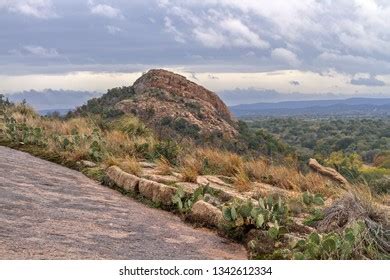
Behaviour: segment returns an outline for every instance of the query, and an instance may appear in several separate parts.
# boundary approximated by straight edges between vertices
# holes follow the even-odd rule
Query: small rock
[[[88,168],[92,168],[97,167],[97,164],[94,163],[90,161],[84,160],[82,160],[81,162],[80,160],[80,164],[84,167]]]

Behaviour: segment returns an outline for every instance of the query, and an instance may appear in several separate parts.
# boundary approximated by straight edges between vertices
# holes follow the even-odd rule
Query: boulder
[[[160,203],[164,205],[169,206],[173,204],[172,202],[172,198],[175,194],[177,189],[173,187],[169,186],[156,182],[145,179],[140,179],[139,182],[138,189],[140,194],[146,198],[156,203]]]
[[[190,220],[194,222],[199,223],[203,225],[214,227],[218,227],[218,226],[221,222],[223,220],[222,211],[220,210],[216,207],[202,200],[197,201],[192,207],[189,217]]]
[[[138,187],[140,179],[140,178],[134,175],[126,173],[127,172],[122,171],[119,167],[115,166],[112,166],[107,169],[106,173],[109,179],[113,181],[118,187],[122,188],[127,191],[138,192]]]

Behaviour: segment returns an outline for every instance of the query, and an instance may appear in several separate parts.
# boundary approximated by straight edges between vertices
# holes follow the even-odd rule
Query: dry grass
[[[341,193],[343,190],[339,188],[336,187],[331,181],[317,173],[310,172],[310,173],[305,176],[302,175],[302,179],[300,187],[301,191],[308,191],[312,193],[325,195],[323,196],[327,197],[334,197]]]
[[[130,154],[134,154],[134,142],[130,140],[130,138],[124,133],[120,131],[112,130],[114,131],[107,131],[104,136],[105,140],[105,146],[108,153],[113,154],[119,156],[125,156]]]
[[[244,161],[239,155],[232,153],[215,149],[198,149],[195,154],[195,156],[203,165],[203,172],[209,174],[214,175],[218,175],[231,176],[239,169],[243,169],[244,165]]]
[[[244,169],[240,168],[242,169],[237,169],[234,175],[234,187],[240,192],[246,192],[251,190],[252,188],[252,184],[247,174]]]
[[[172,173],[172,167],[170,163],[167,159],[163,158],[160,158],[157,162],[156,161],[157,165],[156,169],[158,174],[161,175],[171,175]]]
[[[125,172],[136,175],[137,176],[141,176],[142,174],[142,168],[137,159],[133,157],[127,157],[124,159],[119,161],[119,165],[118,166]]]
[[[200,161],[196,158],[190,156],[186,158],[181,162],[180,172],[182,176],[183,181],[188,182],[196,182],[199,175],[201,175],[202,169],[202,165]]]
[[[285,166],[270,166],[267,173],[266,180],[265,182],[280,188],[288,190],[296,191],[300,191],[301,175],[298,171],[295,170]]]
[[[269,169],[269,165],[266,160],[256,159],[258,160],[254,160],[248,161],[244,163],[244,167],[245,171],[250,179],[256,181],[262,181],[267,175],[267,173]]]

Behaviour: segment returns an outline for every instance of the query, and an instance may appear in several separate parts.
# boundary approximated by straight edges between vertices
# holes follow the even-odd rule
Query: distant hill
[[[390,116],[390,98],[349,98],[351,99],[339,100],[326,100],[304,101],[289,101],[274,103],[260,103],[239,105],[230,107],[231,111],[238,117],[265,116],[270,116],[274,117],[281,116]]]
[[[61,90],[45,89],[47,90],[40,91],[32,90],[20,92],[12,94],[7,94],[6,97],[8,97],[10,101],[15,102],[21,102],[24,100],[38,111],[61,111],[75,108],[83,104],[93,97],[97,97],[101,95],[101,94],[97,92],[79,91],[65,90]]]

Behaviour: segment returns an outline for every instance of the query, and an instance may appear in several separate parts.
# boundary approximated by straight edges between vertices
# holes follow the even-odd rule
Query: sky
[[[265,94],[277,92],[276,96],[288,96],[292,99],[302,96],[312,97],[343,96],[390,96],[390,1],[385,0],[211,0],[32,0],[0,0],[0,92],[7,93],[44,89],[104,92],[109,88],[131,84],[145,71],[152,68],[163,68],[177,72],[218,93],[235,94],[234,103],[261,102]]]

